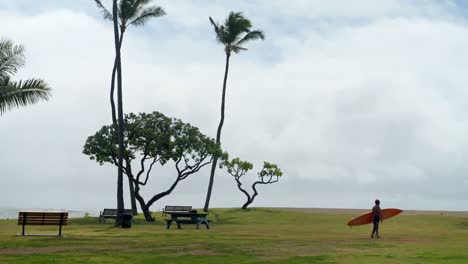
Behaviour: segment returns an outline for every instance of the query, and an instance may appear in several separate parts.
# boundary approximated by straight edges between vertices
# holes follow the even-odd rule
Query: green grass
[[[211,212],[212,229],[195,230],[194,225],[188,225],[180,230],[174,229],[166,230],[160,215],[156,215],[157,223],[147,223],[138,218],[131,229],[112,228],[112,224],[97,224],[97,218],[72,219],[70,225],[64,227],[64,237],[15,237],[21,230],[14,220],[0,220],[0,263],[168,263],[242,263],[387,263],[468,263],[468,219],[463,217],[402,215],[383,222],[381,226],[381,239],[369,240],[370,226],[364,226],[351,229],[344,224],[353,216],[344,214],[337,214],[285,211],[278,209],[257,209],[246,211],[234,209],[222,209]],[[52,227],[26,227],[30,233],[56,233],[58,228]]]

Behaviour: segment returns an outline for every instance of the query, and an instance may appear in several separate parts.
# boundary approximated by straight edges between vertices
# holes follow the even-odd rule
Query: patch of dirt
[[[263,260],[272,260],[277,259],[288,258],[292,256],[303,257],[318,256],[330,253],[330,249],[324,246],[320,246],[313,244],[315,245],[296,245],[292,247],[280,247],[273,250],[270,248],[261,247],[257,246],[248,246],[238,247],[238,249],[245,252],[254,254],[258,257]]]
[[[198,256],[213,256],[218,255],[215,251],[209,250],[193,250],[191,251],[183,252],[179,252],[176,256],[193,255]]]
[[[57,252],[73,250],[91,249],[102,250],[106,250],[110,249],[115,250],[128,250],[128,246],[118,247],[102,246],[74,245],[69,246],[57,246],[45,247],[23,248],[0,249],[0,255],[21,255],[42,254],[55,253]]]
[[[167,246],[163,248],[166,250],[182,250],[191,249],[195,249],[203,247],[203,245],[201,244],[187,244],[185,245],[181,245]]]
[[[27,255],[44,254],[55,253],[64,251],[77,250],[112,250],[130,252],[167,252],[167,250],[175,250],[174,255],[177,256],[190,255],[205,256],[209,256],[218,255],[215,251],[203,249],[199,249],[201,245],[194,244],[190,245],[174,246],[169,247],[153,248],[130,248],[127,246],[115,246],[83,245],[55,246],[45,247],[23,248],[18,248],[0,249],[0,255]]]

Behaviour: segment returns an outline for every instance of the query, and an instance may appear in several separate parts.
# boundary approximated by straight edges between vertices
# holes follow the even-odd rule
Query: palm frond
[[[236,42],[236,45],[239,46],[246,42],[253,40],[261,39],[264,40],[265,38],[265,36],[263,32],[259,30],[255,30],[248,32],[243,38]]]
[[[213,18],[209,17],[211,25],[213,25],[213,28],[216,34],[216,38],[219,42],[224,44],[224,42],[221,37],[222,33],[221,35],[221,29],[218,23],[213,20]]]
[[[259,30],[251,30],[252,24],[250,20],[244,17],[241,12],[233,12],[231,11],[226,19],[225,18],[224,24],[220,25],[217,23],[210,17],[210,22],[214,27],[216,35],[218,42],[223,43],[227,54],[231,51],[238,53],[243,50],[248,50],[241,45],[252,40],[260,39],[264,40],[265,36],[263,32]]]
[[[225,21],[225,25],[230,27],[230,26],[242,28],[242,29],[247,30],[251,28],[252,26],[251,22],[249,19],[245,18],[242,12],[235,12],[231,11]]]
[[[15,45],[11,40],[3,39],[0,42],[0,80],[7,78],[17,72],[18,68],[23,66],[25,62],[24,54],[24,47],[21,45]]]
[[[124,25],[126,25],[129,18],[132,17],[134,0],[120,0],[118,4],[118,9],[119,19],[121,20],[121,24]]]
[[[41,100],[47,100],[51,97],[50,93],[51,89],[43,80],[39,79],[31,79],[23,81],[15,82],[10,81],[8,77],[0,82],[0,114],[2,114],[6,111],[16,107],[24,106],[36,103]]]
[[[9,49],[12,49],[10,48],[14,46],[14,43],[10,40],[2,38],[0,41],[0,52],[4,52],[2,51]]]
[[[141,12],[142,14],[145,8],[152,0],[126,0],[130,3],[128,3],[127,18],[126,16],[127,21],[133,20],[140,16]],[[121,0],[123,1],[125,0]]]
[[[213,26],[216,34],[218,35],[219,33],[219,24],[212,19],[212,17],[209,17],[210,22]]]
[[[230,50],[236,53],[238,53],[243,50],[247,50],[248,49],[237,45],[232,45],[234,46],[230,46]]]
[[[226,34],[225,27],[222,25],[220,25],[211,18],[213,17],[209,17],[209,19],[211,23],[213,26],[216,36],[217,41],[222,44],[226,46],[227,46],[228,42],[227,44],[225,40],[226,38]]]
[[[166,15],[166,14],[165,10],[161,7],[150,7],[142,11],[140,15],[129,23],[129,25],[139,26],[143,26],[149,19],[154,18],[160,17]]]
[[[113,17],[111,13],[102,3],[100,0],[94,0],[97,6],[101,11],[102,15],[103,15],[104,19],[108,20],[112,20]]]
[[[226,28],[228,33],[226,37],[226,41],[231,44],[233,44],[239,40],[241,35],[244,33],[246,33],[250,32],[250,28],[252,27],[251,21],[249,19],[245,18],[241,12],[230,12],[229,16],[226,19],[224,25]]]

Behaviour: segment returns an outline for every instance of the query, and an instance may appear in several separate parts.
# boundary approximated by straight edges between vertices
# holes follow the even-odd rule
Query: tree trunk
[[[136,198],[140,204],[140,207],[145,218],[145,221],[149,222],[153,222],[155,221],[151,214],[150,210],[150,206],[146,204],[143,198],[139,193],[139,189],[137,186],[135,193]]]
[[[243,206],[242,209],[247,209],[248,206],[254,202],[254,200],[258,194],[256,187],[257,184],[264,184],[261,182],[255,182],[252,186],[252,188],[254,192],[253,194]]]
[[[117,123],[118,125],[116,114],[115,103],[114,99],[115,89],[115,80],[117,69],[117,59],[115,59],[111,79],[110,99],[112,118],[113,125],[117,130]],[[138,213],[136,201],[133,181],[129,178],[129,190],[131,205],[133,215],[137,215]],[[119,45],[119,52],[121,52],[123,37],[125,31],[121,30],[120,34]],[[118,144],[118,140],[116,137],[116,141]]]
[[[173,183],[169,189],[165,191],[155,195],[148,201],[147,206],[150,207],[153,203],[166,196],[172,193],[172,192],[175,188],[179,182],[180,180],[180,176],[179,174],[177,180]]]
[[[115,58],[112,74],[110,94],[110,101],[111,107],[112,121],[115,128],[117,128],[117,119],[115,105],[114,97],[115,83],[115,78],[117,70],[117,63]]]
[[[229,69],[230,53],[226,51],[226,61],[224,78],[223,85],[222,97],[221,108],[221,117],[220,122],[218,126],[216,139],[216,143],[220,145],[222,127],[223,127],[225,115],[225,104],[226,88]],[[218,160],[218,156],[215,156],[212,165],[211,169],[209,182],[206,199],[205,204],[203,209],[206,213],[209,209],[209,206],[214,180],[215,173]]]
[[[246,210],[249,205],[254,201],[249,199],[242,207],[243,210]]]
[[[144,199],[140,194],[139,192],[140,188],[138,184],[139,183],[134,183],[135,188],[135,192],[134,192],[136,199],[139,203],[144,216],[146,221],[151,222],[155,221],[154,220],[154,219],[149,211],[150,207],[149,205],[148,207]]]
[[[150,207],[148,206],[141,205],[141,207],[143,214],[145,218],[145,221],[150,222],[154,222],[155,220],[152,216],[150,211]]]
[[[179,182],[179,176],[176,181],[173,183],[169,189],[165,191],[155,195],[147,202],[145,202],[143,197],[140,194],[140,187],[138,183],[135,183],[135,196],[139,203],[146,221],[153,222],[154,220],[149,210],[152,205],[157,201],[162,198],[170,194],[175,188]]]
[[[246,190],[242,188],[242,184],[238,178],[234,179],[236,180],[237,184],[239,190],[246,195],[247,199],[246,203],[242,206],[242,209],[247,209],[247,206],[251,204],[254,201],[250,199],[252,198],[251,197],[250,195]]]
[[[117,189],[117,212],[116,225],[122,225],[122,216],[124,208],[123,189],[123,162],[124,146],[123,141],[124,137],[123,133],[124,131],[123,116],[122,93],[122,77],[121,62],[119,36],[118,21],[117,0],[113,0],[113,13],[114,35],[116,56],[117,76],[118,103],[118,141],[119,145],[118,160],[118,166]]]
[[[135,190],[135,186],[133,181],[131,180],[133,179],[128,178],[129,187],[130,197],[132,211],[133,215],[138,215],[137,205],[136,203]]]
[[[114,64],[112,72],[111,81],[110,98],[111,110],[113,125],[116,126],[117,126],[117,118],[116,113],[114,96],[115,90],[115,80],[117,69],[117,58],[115,58]],[[119,53],[121,50],[124,32],[122,31],[120,35],[119,42]]]

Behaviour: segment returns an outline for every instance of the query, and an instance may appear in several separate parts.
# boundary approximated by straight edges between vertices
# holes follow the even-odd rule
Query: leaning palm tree
[[[226,56],[226,61],[223,85],[221,105],[221,118],[218,126],[216,138],[217,144],[220,144],[222,127],[223,127],[225,114],[225,103],[226,87],[229,69],[229,63],[232,52],[237,53],[243,50],[248,50],[243,45],[247,42],[260,39],[264,40],[264,33],[259,30],[251,30],[252,26],[251,21],[243,16],[242,12],[230,12],[223,25],[216,23],[210,16],[209,19],[214,28],[216,36],[218,42],[223,45]],[[215,157],[212,164],[206,200],[204,207],[204,211],[208,211],[217,163],[218,159]]]
[[[123,213],[124,209],[123,188],[123,157],[125,149],[124,146],[124,135],[123,113],[122,92],[122,81],[121,60],[120,45],[119,38],[118,21],[116,15],[118,11],[117,6],[117,0],[113,0],[113,20],[115,52],[116,52],[115,61],[115,66],[117,74],[118,108],[118,133],[117,140],[119,148],[118,149],[118,166],[117,189],[117,211],[116,226],[123,226]],[[114,127],[116,124],[114,121]]]
[[[41,100],[48,100],[50,97],[50,87],[42,79],[30,79],[22,81],[12,81],[11,78],[25,62],[24,51],[24,47],[21,45],[15,45],[12,41],[5,39],[1,39],[0,42],[0,115],[4,113],[4,112],[13,108],[25,106],[36,103]]]
[[[166,13],[162,7],[156,6],[148,6],[153,0],[119,0],[117,4],[118,22],[120,31],[119,44],[119,49],[121,49],[123,41],[123,37],[129,26],[143,26],[152,18],[163,17]],[[116,71],[116,64],[115,61],[112,73],[110,97],[112,116],[113,123],[116,123],[116,114],[114,98],[115,77]],[[99,9],[100,9],[104,19],[113,21],[113,14],[102,4],[101,0],[94,0]]]
[[[119,35],[116,40],[118,45],[119,54],[121,50],[124,34],[129,26],[144,26],[151,18],[155,18],[163,16],[166,14],[163,8],[158,6],[148,6],[153,0],[120,0],[115,3],[116,14],[115,18],[112,13],[104,6],[100,0],[94,0],[106,20],[117,21],[117,28],[120,30]],[[110,94],[110,100],[113,126],[118,126],[115,103],[114,99],[115,83],[117,68],[117,58],[116,56],[112,72]],[[130,197],[133,214],[137,215],[137,208],[133,181],[129,178]]]

